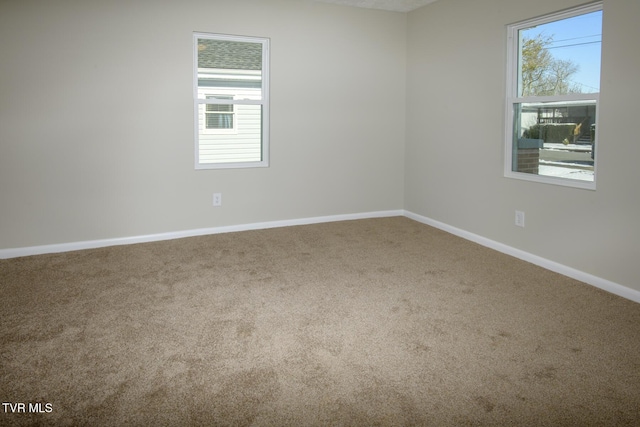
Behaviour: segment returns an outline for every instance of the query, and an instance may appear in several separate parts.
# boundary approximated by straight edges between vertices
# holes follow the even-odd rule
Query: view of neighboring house
[[[260,44],[200,38],[198,42],[198,77],[197,93],[198,99],[221,101],[214,103],[198,103],[199,163],[219,163],[243,161],[261,161],[261,105],[247,104],[237,101],[260,100],[262,96],[262,48]]]

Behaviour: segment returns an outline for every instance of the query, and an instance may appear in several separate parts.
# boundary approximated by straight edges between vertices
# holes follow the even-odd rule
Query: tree
[[[547,48],[553,41],[553,36],[545,36],[540,34],[533,38],[524,37],[522,44],[521,65],[522,87],[522,96],[541,96],[560,95],[570,93],[581,93],[582,91],[579,85],[572,83],[570,79],[578,70],[579,66],[570,60],[563,60],[554,58]]]

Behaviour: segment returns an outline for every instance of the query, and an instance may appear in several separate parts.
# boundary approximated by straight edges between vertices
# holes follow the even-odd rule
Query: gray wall
[[[510,0],[441,0],[411,13],[408,23],[407,135],[405,177],[405,209],[427,217],[636,290],[640,290],[640,171],[636,165],[640,159],[637,105],[640,94],[640,49],[636,46],[640,36],[640,1],[606,0],[604,4],[602,81],[601,85],[597,190],[589,191],[504,178],[503,171],[506,24],[584,3],[579,0],[514,1]],[[526,228],[514,227],[515,209],[526,212]]]
[[[1,0],[0,5],[0,249],[142,235],[259,222],[341,214],[402,209],[405,128],[406,14],[344,7],[313,2],[284,0],[82,1]],[[192,84],[192,31],[271,37],[271,168],[227,170],[194,170]],[[212,193],[223,193],[223,208],[212,208]]]

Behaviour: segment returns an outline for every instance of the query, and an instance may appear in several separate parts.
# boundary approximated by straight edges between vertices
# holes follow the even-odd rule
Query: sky
[[[580,66],[578,72],[572,77],[572,81],[580,84],[584,93],[599,92],[600,82],[600,66],[602,31],[602,11],[598,11],[538,26],[523,31],[523,35],[529,38],[534,38],[539,34],[546,36],[553,36],[554,42],[548,46],[549,52],[558,59],[569,59]]]

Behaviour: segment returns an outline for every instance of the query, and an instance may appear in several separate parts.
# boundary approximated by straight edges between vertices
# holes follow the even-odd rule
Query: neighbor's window
[[[599,97],[602,29],[602,4],[599,2],[508,26],[507,116],[505,176],[583,188],[595,189],[596,152],[601,145],[597,138],[597,118]]]
[[[235,131],[234,104],[206,104],[205,106],[204,129],[209,133],[217,133]],[[234,96],[212,95],[206,95],[206,100],[218,100],[216,99],[232,100]]]
[[[197,169],[229,168],[236,167],[261,167],[268,166],[268,61],[269,39],[248,37],[194,33],[194,95],[195,117],[195,164]]]

